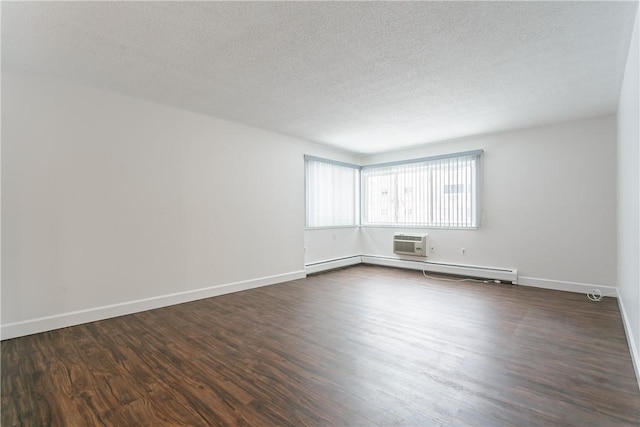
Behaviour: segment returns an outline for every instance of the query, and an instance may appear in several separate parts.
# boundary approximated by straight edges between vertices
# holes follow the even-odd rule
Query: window
[[[306,224],[307,228],[324,227],[355,226],[359,225],[359,193],[360,167],[353,165],[305,156],[306,194]]]
[[[481,150],[396,163],[367,166],[363,167],[361,172],[362,188],[362,225],[379,226],[406,226],[456,228],[477,228],[479,224],[479,178]]]

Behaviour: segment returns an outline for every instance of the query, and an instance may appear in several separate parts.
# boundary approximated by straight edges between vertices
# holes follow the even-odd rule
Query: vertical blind
[[[361,170],[362,200],[362,225],[437,227],[446,228],[476,228],[479,224],[479,174],[481,150],[471,152],[461,153],[427,159],[381,165],[366,166]]]
[[[467,152],[420,159],[361,167],[305,155],[306,198],[306,224],[307,228],[347,226],[393,226],[443,228],[479,228],[480,205],[481,149]]]
[[[343,164],[307,157],[305,161],[306,193],[306,226],[310,228],[317,227],[348,226],[357,226],[359,222],[359,201],[360,173],[359,166]]]

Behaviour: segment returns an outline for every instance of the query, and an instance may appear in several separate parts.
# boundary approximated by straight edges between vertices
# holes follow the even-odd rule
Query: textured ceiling
[[[436,141],[615,112],[637,2],[95,2],[2,2],[2,65],[7,68],[46,74],[309,140],[335,146],[358,153],[372,153]]]

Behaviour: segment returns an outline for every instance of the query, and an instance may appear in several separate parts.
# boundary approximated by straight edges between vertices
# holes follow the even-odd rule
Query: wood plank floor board
[[[455,282],[423,277],[420,272],[373,266],[355,266],[294,281],[1,342],[2,426],[165,426],[177,425],[276,426],[396,426],[485,426],[502,425],[535,426],[640,426],[640,397],[616,300],[608,298],[596,304],[583,295],[502,284]]]

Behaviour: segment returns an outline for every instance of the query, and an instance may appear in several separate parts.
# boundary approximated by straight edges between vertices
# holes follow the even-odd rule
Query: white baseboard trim
[[[197,300],[251,289],[303,278],[307,276],[304,270],[287,273],[203,288],[115,304],[22,321],[2,325],[0,329],[0,339],[4,340],[91,322],[106,319]]]
[[[604,295],[612,297],[617,297],[617,287],[606,285],[600,285],[566,281],[553,280],[529,277],[520,276],[518,284],[523,286],[527,286],[555,290],[572,292],[585,294],[598,288]]]
[[[639,390],[640,390],[640,357],[630,324],[630,322],[626,312],[622,298],[618,297],[618,303],[620,310],[626,336],[633,365]]]
[[[323,261],[317,262],[311,264],[305,265],[305,270],[307,275],[321,272],[333,269],[356,265],[362,263],[361,258],[358,254],[358,256],[353,256],[342,258]]]

